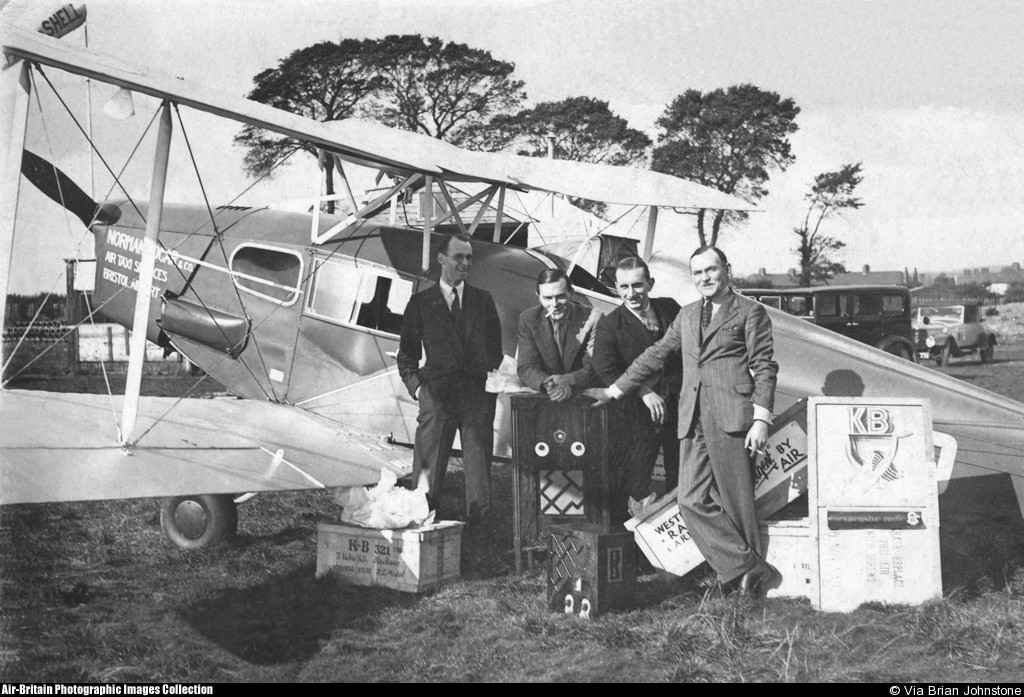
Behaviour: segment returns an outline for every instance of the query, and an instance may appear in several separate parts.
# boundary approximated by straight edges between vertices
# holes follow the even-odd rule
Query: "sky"
[[[773,172],[761,208],[743,228],[727,230],[720,240],[738,274],[783,272],[796,266],[794,228],[807,212],[804,197],[816,174],[861,161],[865,180],[857,191],[865,205],[827,223],[827,232],[848,243],[840,258],[850,269],[946,271],[983,267],[999,268],[1024,259],[1024,51],[1017,32],[1024,23],[1024,4],[1011,0],[899,0],[645,0],[445,0],[93,0],[88,3],[87,40],[92,49],[244,97],[254,75],[296,50],[320,41],[416,33],[469,44],[516,65],[515,76],[524,81],[529,104],[583,95],[607,100],[614,111],[656,139],[655,121],[672,99],[689,88],[707,91],[747,82],[794,100],[801,110],[791,142],[796,161],[786,172]],[[59,209],[25,184],[19,207],[19,222],[34,230],[25,246],[14,250],[11,292],[35,292],[60,283],[61,258],[75,254],[82,225],[67,221]],[[188,139],[214,203],[233,199],[251,183],[241,171],[242,151],[231,144],[237,124],[192,112],[186,124]],[[84,185],[91,180],[86,144],[43,84],[38,91],[45,116],[31,114],[28,141]],[[100,110],[114,88],[95,84],[92,90],[92,128],[96,141],[115,152],[110,161],[122,164],[157,107],[154,100],[136,99],[136,115],[127,121],[112,122]],[[253,187],[238,202],[253,205],[308,195],[316,174],[311,161],[292,163],[276,180]],[[201,201],[184,141],[176,132],[167,201]],[[9,1],[0,12],[1,25],[35,26],[62,3]],[[126,170],[131,195],[148,196],[151,135]],[[658,226],[682,250],[697,246],[691,218],[663,213]],[[87,96],[81,80],[47,73],[82,119]],[[112,181],[96,164],[95,189],[101,199]],[[81,28],[62,40],[81,46],[87,37]]]

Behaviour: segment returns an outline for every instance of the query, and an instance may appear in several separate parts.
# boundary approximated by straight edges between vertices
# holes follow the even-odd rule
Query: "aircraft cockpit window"
[[[252,245],[244,245],[237,248],[231,257],[230,264],[231,271],[237,274],[233,277],[237,286],[243,290],[267,299],[287,305],[294,303],[298,296],[298,287],[302,271],[302,259],[293,252]]]
[[[369,267],[357,267],[350,263],[331,261],[322,261],[317,264],[307,306],[307,312],[322,318],[396,335],[400,333],[403,314],[413,292],[413,282]]]

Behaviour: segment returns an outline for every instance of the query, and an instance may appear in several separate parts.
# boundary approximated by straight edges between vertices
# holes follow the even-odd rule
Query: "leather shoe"
[[[780,576],[777,569],[763,560],[758,560],[757,564],[751,569],[744,573],[740,582],[740,591],[743,596],[762,596],[771,588],[775,585]]]

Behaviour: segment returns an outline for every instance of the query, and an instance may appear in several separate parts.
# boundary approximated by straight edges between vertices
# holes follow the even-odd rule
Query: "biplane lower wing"
[[[234,398],[184,399],[145,397],[140,400],[138,423],[142,436],[132,448],[123,450],[112,433],[113,414],[121,412],[121,398],[102,395],[15,390],[0,391],[0,504],[53,502],[293,490],[376,484],[384,467],[401,476],[411,471],[411,451],[378,438],[339,429],[337,425],[302,410]]]

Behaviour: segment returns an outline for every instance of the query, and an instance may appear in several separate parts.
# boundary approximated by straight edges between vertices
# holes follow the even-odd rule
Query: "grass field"
[[[1006,482],[988,482],[941,497],[944,599],[916,607],[870,604],[848,614],[816,612],[806,600],[721,598],[702,569],[684,578],[640,577],[635,609],[585,621],[547,610],[544,570],[516,576],[511,555],[511,465],[500,461],[494,469],[495,524],[463,539],[462,578],[427,596],[343,585],[331,576],[315,579],[316,521],[338,515],[328,493],[302,492],[258,496],[239,508],[239,537],[215,548],[189,552],[172,547],[161,535],[155,502],[148,500],[1,507],[0,512],[0,681],[121,682],[146,681],[231,682],[355,681],[650,682],[987,682],[1024,681],[1024,526]],[[995,361],[982,367],[973,356],[955,361],[944,372],[1016,399],[1024,398],[1024,342],[998,346]],[[18,386],[49,389],[89,387],[79,380],[26,377]],[[146,391],[173,394],[194,377],[147,378]],[[449,478],[441,508],[456,509],[463,490],[457,465]]]

